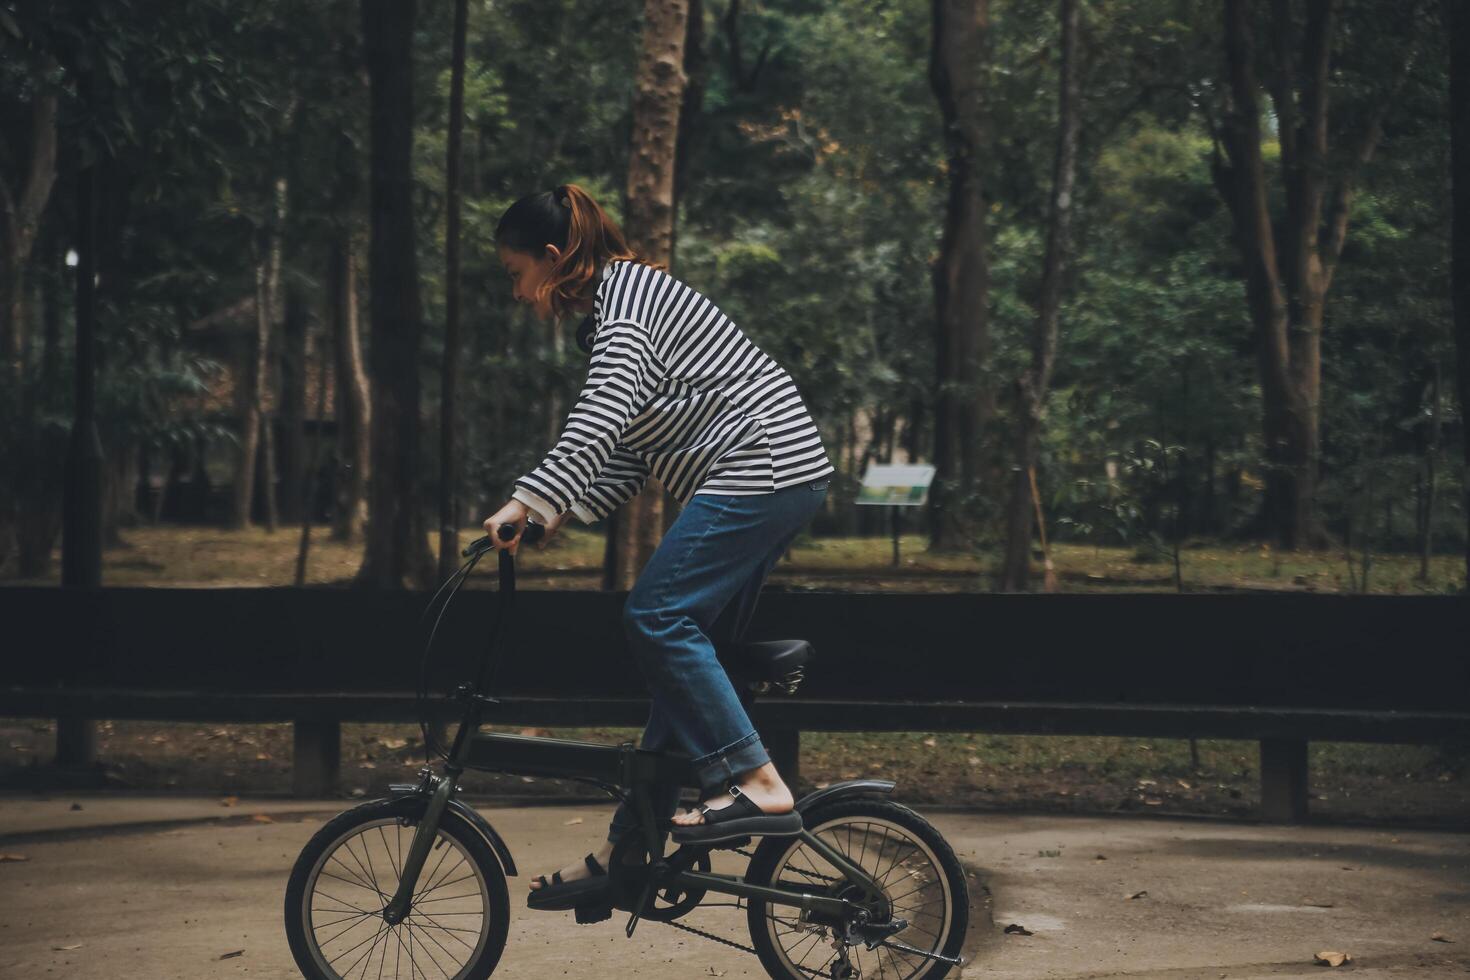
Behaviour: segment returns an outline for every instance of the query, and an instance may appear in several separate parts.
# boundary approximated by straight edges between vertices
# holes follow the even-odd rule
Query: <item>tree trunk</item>
[[[283,283],[282,355],[279,359],[280,383],[278,388],[281,443],[280,502],[281,516],[286,522],[302,521],[301,508],[306,478],[307,452],[305,425],[308,372],[308,303],[305,289],[295,277],[290,277]]]
[[[97,193],[99,183],[95,164],[77,173],[77,262],[75,284],[75,414],[68,449],[65,479],[62,555],[62,586],[93,587],[101,586],[101,474],[103,457],[95,412],[96,325]]]
[[[1330,60],[1337,0],[1309,0],[1304,32],[1297,40],[1288,0],[1273,0],[1274,69],[1271,93],[1276,116],[1286,206],[1283,220],[1275,226],[1269,211],[1261,139],[1254,31],[1249,0],[1225,0],[1224,11],[1228,106],[1219,141],[1225,146],[1230,164],[1215,156],[1215,182],[1231,209],[1236,240],[1245,268],[1247,299],[1253,323],[1262,384],[1267,488],[1267,521],[1283,548],[1324,548],[1329,541],[1315,508],[1320,449],[1321,336],[1326,299],[1345,240],[1358,173],[1371,159],[1381,138],[1385,117],[1406,77],[1411,58],[1398,65],[1388,89],[1362,126],[1343,173],[1330,185],[1328,123]]]
[[[47,80],[37,84],[31,108],[29,156],[19,197],[15,196],[9,183],[0,174],[0,346],[9,368],[13,389],[18,391],[22,380],[21,364],[25,330],[24,299],[24,271],[57,176],[57,93]],[[32,66],[33,78],[44,79],[56,66],[48,57]]]
[[[42,578],[50,571],[51,555],[61,528],[61,499],[63,491],[65,444],[59,433],[38,423],[38,415],[53,404],[63,382],[60,373],[61,291],[63,268],[56,235],[47,235],[53,246],[45,251],[46,268],[40,278],[40,310],[42,326],[42,344],[38,377],[35,383],[26,387],[27,404],[21,411],[25,460],[19,468],[18,504],[19,518],[15,530],[19,576],[23,578]]]
[[[632,246],[652,263],[667,265],[671,260],[675,219],[674,193],[678,139],[686,82],[684,63],[689,11],[688,0],[645,0],[641,51],[635,83],[625,231]],[[652,479],[618,516],[616,545],[611,555],[615,566],[604,576],[618,589],[629,589],[657,546],[663,532],[663,488]]]
[[[350,230],[343,228],[331,246],[328,271],[336,403],[338,472],[332,536],[334,540],[350,542],[360,540],[365,526],[370,453],[370,397],[361,349],[353,247]]]
[[[1059,65],[1059,121],[1047,237],[1038,310],[1033,329],[1031,363],[1017,381],[1017,458],[1012,480],[1006,548],[1000,584],[1001,591],[1023,591],[1029,587],[1033,504],[1029,474],[1037,462],[1039,439],[1045,416],[1045,406],[1056,355],[1062,286],[1071,244],[1072,205],[1076,173],[1080,121],[1078,71],[1078,0],[1060,0],[1061,58]]]
[[[446,324],[441,376],[439,522],[438,574],[440,579],[448,578],[459,564],[456,448],[455,444],[460,350],[460,273],[461,172],[465,59],[467,20],[467,0],[455,0],[452,46],[451,79],[446,174]]]
[[[982,115],[980,73],[988,31],[988,0],[933,0],[930,81],[942,113],[947,154],[949,194],[939,257],[934,269],[936,320],[935,478],[930,499],[932,549],[958,551],[968,544],[963,510],[976,487],[980,469],[980,439],[994,399],[982,381],[981,370],[988,357],[990,344],[986,309],[989,281],[985,219],[979,161],[987,136]]]
[[[1430,395],[1430,417],[1424,447],[1423,489],[1419,513],[1419,548],[1421,559],[1418,578],[1420,582],[1428,581],[1430,561],[1433,549],[1433,516],[1437,493],[1437,457],[1439,452],[1441,437],[1440,391],[1442,383],[1442,372],[1440,362],[1437,356],[1433,362]]]
[[[364,50],[370,83],[371,180],[370,313],[372,336],[372,475],[364,557],[356,578],[359,585],[382,588],[428,587],[436,566],[429,548],[418,488],[420,383],[418,372],[422,330],[413,209],[412,141],[413,137],[412,44],[416,7],[414,0],[362,0]]]
[[[1470,176],[1470,88],[1470,11],[1464,3],[1445,3],[1451,63],[1450,82],[1452,205],[1452,295],[1457,356],[1457,387],[1462,414],[1470,404]],[[1462,484],[1463,504],[1461,511],[1466,521],[1465,550],[1465,591],[1470,594],[1470,475]],[[1470,427],[1461,425],[1465,473],[1470,474]]]
[[[270,353],[270,321],[269,304],[266,300],[266,280],[270,274],[264,256],[256,256],[256,334],[248,356],[241,362],[240,383],[240,437],[235,465],[234,511],[228,524],[235,529],[249,527],[256,488],[256,462],[260,456],[260,389],[265,382],[266,362]]]

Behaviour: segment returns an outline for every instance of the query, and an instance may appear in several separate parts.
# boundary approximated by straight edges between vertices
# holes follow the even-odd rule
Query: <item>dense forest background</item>
[[[1465,438],[1451,293],[1451,3],[1373,0],[1093,0],[1063,4],[989,0],[694,0],[681,4],[683,90],[673,167],[672,270],[712,298],[796,377],[840,472],[818,535],[885,534],[887,514],[853,504],[867,464],[912,460],[939,464],[933,504],[917,521],[936,550],[1009,554],[996,585],[1025,589],[1039,511],[1052,543],[1266,542],[1277,548],[1441,554],[1467,548]],[[577,182],[620,217],[628,213],[644,0],[480,0],[467,4],[461,166],[449,181],[455,4],[261,0],[0,2],[0,180],[5,196],[0,453],[0,569],[26,579],[58,574],[69,457],[93,455],[103,543],[154,523],[318,525],[338,540],[371,542],[371,480],[386,480],[374,440],[395,439],[410,475],[392,489],[422,542],[437,520],[446,335],[458,377],[450,483],[457,523],[473,528],[551,445],[586,372],[569,323],[541,324],[514,306],[491,233],[502,210],[522,194]],[[432,559],[416,544],[388,581],[426,582]],[[449,227],[461,249],[458,280],[445,273]],[[95,443],[74,435],[79,416],[95,417]],[[95,356],[95,406],[81,382]]]

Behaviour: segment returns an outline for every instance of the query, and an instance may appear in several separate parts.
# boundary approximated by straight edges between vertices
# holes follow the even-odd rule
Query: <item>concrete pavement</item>
[[[1281,827],[1196,819],[927,812],[970,870],[974,908],[965,968],[950,975],[966,978],[1233,978],[1322,976],[1340,971],[1362,977],[1470,977],[1470,833],[1311,826]],[[285,882],[295,855],[324,819],[353,801],[237,800],[231,807],[207,798],[0,795],[0,854],[26,859],[0,861],[0,979],[18,980],[49,977],[162,980],[224,977],[295,978],[280,919]],[[570,913],[534,913],[524,908],[526,881],[591,851],[602,834],[611,806],[496,806],[479,807],[506,839],[523,874],[510,880],[513,920],[497,978],[606,977],[764,977],[756,957],[656,923],[643,923],[630,941],[623,936],[624,915],[593,926],[575,926]],[[697,911],[684,922],[745,943],[744,912],[714,907]],[[1336,969],[1313,964],[1313,953],[1330,950],[1351,953],[1353,963]],[[724,854],[715,869],[738,873],[744,859]],[[1003,931],[1013,923],[1030,933]]]

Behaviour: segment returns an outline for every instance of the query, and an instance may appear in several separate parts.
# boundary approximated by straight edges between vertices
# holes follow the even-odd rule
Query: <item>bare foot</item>
[[[763,766],[740,775],[736,781],[742,795],[747,795],[765,814],[780,814],[793,811],[795,799],[771,762]],[[704,823],[704,816],[697,808],[673,817],[672,823],[677,826],[696,826]],[[706,801],[706,805],[712,810],[718,810],[730,805],[735,801],[730,793],[722,793]]]

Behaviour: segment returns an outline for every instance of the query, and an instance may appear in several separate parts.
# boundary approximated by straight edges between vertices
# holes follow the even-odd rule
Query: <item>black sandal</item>
[[[605,897],[609,889],[609,881],[606,871],[590,852],[584,859],[592,877],[570,881],[563,881],[559,870],[553,873],[549,882],[544,874],[531,880],[541,882],[540,887],[530,890],[527,899],[527,906],[534,910],[564,911]]]
[[[727,789],[734,799],[731,805],[715,810],[701,803],[695,808],[703,815],[704,823],[688,826],[675,826],[672,839],[679,844],[714,844],[741,837],[770,836],[794,836],[802,832],[803,826],[801,814],[795,810],[780,814],[767,814],[734,784]]]

